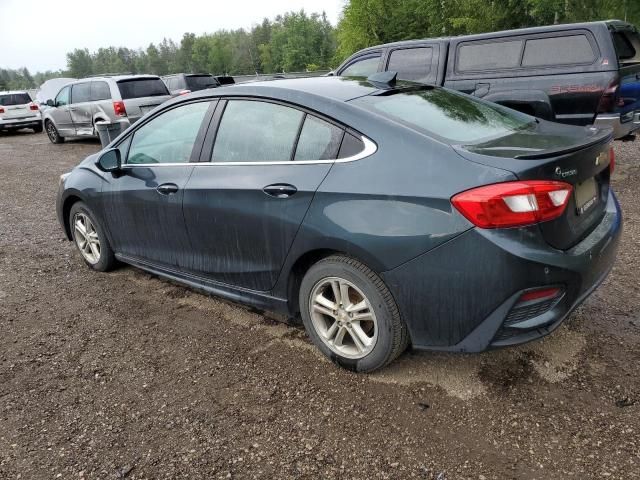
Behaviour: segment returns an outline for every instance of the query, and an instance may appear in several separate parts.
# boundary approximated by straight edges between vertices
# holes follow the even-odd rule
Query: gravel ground
[[[539,479],[640,478],[640,287],[640,208],[637,201],[640,188],[640,142],[616,145],[618,165],[613,182],[625,214],[625,231],[617,263],[607,282],[550,337],[529,345],[477,355],[407,353],[386,370],[367,376],[342,371],[320,357],[299,327],[287,326],[238,306],[211,298],[125,266],[107,275],[90,271],[58,227],[54,209],[58,176],[100,147],[93,141],[76,141],[55,147],[42,135],[25,132],[0,135],[0,479],[313,478]]]

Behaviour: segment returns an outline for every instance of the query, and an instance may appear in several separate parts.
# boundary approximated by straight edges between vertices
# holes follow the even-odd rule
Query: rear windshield
[[[218,84],[214,77],[210,75],[203,75],[197,76],[187,76],[186,79],[187,86],[189,90],[194,91],[202,90],[203,89],[217,87]]]
[[[118,86],[123,100],[135,98],[170,95],[164,83],[158,78],[148,78],[146,79],[139,79],[123,80],[118,82]]]
[[[619,62],[622,64],[635,63],[640,62],[640,34],[635,31],[620,31],[612,33],[614,43]]]
[[[533,125],[534,118],[509,109],[445,89],[435,88],[434,89],[400,92],[385,96],[375,95],[357,98],[351,102],[379,114],[392,119],[414,129],[439,138],[449,143],[460,143],[469,144],[504,136]]]
[[[7,106],[23,105],[32,102],[32,100],[28,94],[24,93],[15,93],[13,94],[0,94],[0,105]]]

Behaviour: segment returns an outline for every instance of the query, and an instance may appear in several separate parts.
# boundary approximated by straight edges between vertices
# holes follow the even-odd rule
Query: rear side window
[[[571,36],[533,39],[526,42],[522,66],[527,67],[565,65],[591,63],[597,58],[588,39],[585,35],[573,35]]]
[[[433,135],[451,143],[462,144],[475,143],[486,139],[503,137],[534,124],[533,118],[489,102],[485,102],[463,94],[439,88],[381,96],[370,95],[352,100],[353,103],[418,131]]]
[[[214,77],[210,75],[201,75],[199,76],[187,76],[186,79],[187,88],[192,91],[196,91],[208,88],[217,87],[218,84]]]
[[[106,100],[111,99],[111,95],[109,85],[105,82],[100,81],[96,81],[91,83],[91,101],[95,101]]]
[[[494,42],[479,44],[467,43],[460,46],[458,50],[457,71],[477,71],[492,70],[518,67],[520,63],[520,58],[523,40],[516,40],[514,41],[508,41]]]
[[[425,81],[429,76],[431,66],[433,51],[432,47],[422,47],[418,48],[392,50],[386,70],[398,72],[398,78],[402,80],[417,81]]]
[[[217,132],[212,157],[212,162],[262,162],[285,161],[291,160],[292,153],[304,114],[298,110],[281,105],[259,101],[243,100],[230,100],[225,109]]]
[[[210,102],[198,102],[177,107],[161,114],[150,121],[135,132],[129,148],[127,164],[147,164],[180,163],[189,162],[196,138]]]
[[[344,69],[340,74],[340,76],[346,76],[367,77],[372,74],[377,72],[381,54],[374,54],[376,55],[367,56],[363,58],[356,60]]]
[[[339,152],[338,158],[341,159],[347,158],[356,155],[364,150],[364,144],[361,139],[349,133],[345,133]]]
[[[26,93],[16,93],[14,94],[4,94],[0,95],[0,105],[7,106],[23,105],[32,102],[31,97]]]
[[[72,86],[71,99],[71,103],[74,104],[86,102],[90,101],[90,95],[91,83],[88,82],[84,83],[76,84]]]
[[[343,130],[325,121],[311,115],[307,115],[304,122],[297,145],[294,160],[300,161],[309,160],[320,160],[335,159],[343,136]]]
[[[158,96],[169,95],[167,88],[160,78],[146,78],[144,79],[139,79],[123,80],[118,82],[118,86],[123,100],[135,98]]]

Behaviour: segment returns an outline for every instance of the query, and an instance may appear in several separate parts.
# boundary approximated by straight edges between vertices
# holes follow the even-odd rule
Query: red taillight
[[[114,111],[116,116],[126,116],[127,114],[124,103],[123,101],[114,101],[113,103]]]
[[[178,95],[180,96],[181,95],[185,95],[191,93],[191,90],[183,90],[179,91]]]
[[[555,287],[551,288],[545,288],[533,290],[528,291],[521,295],[518,301],[523,302],[535,300],[548,299],[557,297],[560,293],[562,289]]]
[[[39,108],[36,104],[32,103],[31,103],[29,107],[30,110],[33,111],[38,111],[39,109]]]
[[[6,113],[5,112],[5,111],[3,107],[0,107],[0,114]]]
[[[610,175],[613,174],[615,167],[615,152],[613,146],[611,146],[609,152],[609,163]]]
[[[609,85],[604,91],[600,99],[597,110],[598,113],[609,113],[613,111],[616,104],[616,99],[618,92],[619,84],[619,80],[615,80],[609,84]]]
[[[567,205],[573,188],[569,183],[554,181],[516,181],[489,185],[472,189],[458,194],[451,199],[452,203],[467,219],[480,228],[504,228],[522,226],[551,220],[561,216]]]

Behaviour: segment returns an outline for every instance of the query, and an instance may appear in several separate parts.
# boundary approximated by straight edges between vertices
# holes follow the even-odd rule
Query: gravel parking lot
[[[218,478],[396,478],[459,479],[640,478],[640,154],[640,143],[616,143],[618,161],[613,183],[625,213],[625,229],[618,261],[606,283],[551,336],[534,344],[477,355],[456,355],[408,352],[386,370],[372,375],[357,375],[336,368],[317,353],[299,327],[281,324],[264,316],[172,284],[126,266],[106,275],[90,271],[63,236],[55,216],[55,195],[59,175],[99,148],[97,141],[74,141],[52,146],[45,135],[26,132],[0,134],[0,479]]]

